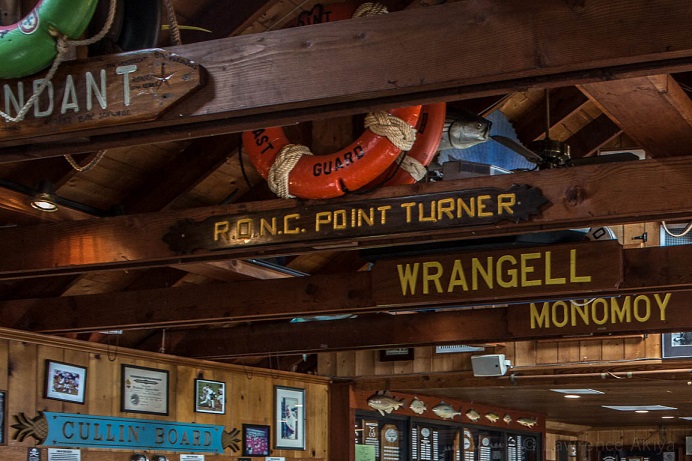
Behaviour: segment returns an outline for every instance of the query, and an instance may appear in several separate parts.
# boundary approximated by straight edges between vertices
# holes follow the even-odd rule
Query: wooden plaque
[[[204,81],[202,67],[189,59],[161,49],[154,49],[111,55],[107,55],[63,64],[35,102],[31,106],[24,120],[17,122],[0,121],[0,142],[24,137],[41,136],[114,125],[128,124],[156,119],[175,103],[203,85]],[[2,110],[15,117],[20,109],[41,86],[45,73],[26,78],[2,81],[0,102]]]
[[[374,290],[373,297],[378,305],[445,303],[476,300],[490,302],[494,300],[532,297],[538,299],[565,293],[588,292],[592,290],[615,288],[622,282],[622,246],[616,241],[602,241],[535,247],[524,247],[481,252],[477,251],[453,254],[431,254],[427,256],[377,261],[372,269]]]

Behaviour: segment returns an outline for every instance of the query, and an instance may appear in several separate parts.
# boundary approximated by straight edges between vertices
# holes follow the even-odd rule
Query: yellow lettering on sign
[[[552,251],[546,251],[545,256],[545,281],[546,285],[558,285],[567,283],[565,277],[552,278]]]
[[[397,266],[402,293],[405,297],[407,295],[409,290],[411,295],[415,295],[417,278],[418,278],[418,273],[419,263],[412,264],[414,265],[408,264],[405,265],[399,264]]]
[[[570,282],[577,283],[586,283],[591,282],[591,276],[578,276],[577,273],[576,263],[577,263],[577,249],[570,249]]]
[[[550,326],[549,302],[544,302],[539,314],[536,304],[532,303],[530,305],[530,319],[531,329],[542,328],[549,328]]]
[[[214,224],[214,241],[218,241],[220,238],[227,242],[229,241],[227,235],[229,231],[230,227],[230,223],[227,221],[219,221]]]
[[[497,259],[496,263],[497,281],[499,286],[503,288],[512,288],[518,286],[518,272],[516,268],[504,269],[503,266],[507,263],[512,266],[516,266],[517,260],[511,255],[504,255]],[[508,280],[503,278],[503,273],[509,276]]]
[[[447,292],[453,292],[456,287],[461,287],[463,291],[468,291],[468,286],[466,280],[464,271],[460,260],[454,260],[454,265],[452,269],[452,272],[448,286]]]
[[[434,261],[432,262],[427,262],[423,263],[423,294],[429,294],[430,292],[429,286],[430,282],[434,283],[436,289],[439,294],[443,291],[440,279],[443,273],[443,269],[441,263]]]
[[[645,295],[638,295],[634,300],[634,316],[637,321],[642,322],[648,321],[650,317],[651,313],[651,303],[649,298]],[[643,309],[643,314],[641,313]]]
[[[541,280],[528,280],[528,274],[534,272],[534,267],[527,264],[529,260],[542,258],[540,253],[526,253],[521,255],[521,283],[522,287],[527,286],[541,286]]]
[[[630,297],[626,296],[623,302],[622,309],[616,297],[611,298],[611,323],[627,323],[631,322],[631,318]]]
[[[660,314],[660,320],[665,322],[666,318],[666,309],[671,297],[671,293],[666,293],[666,294],[663,300],[660,299],[659,294],[655,294],[654,297],[656,301],[659,308]]]

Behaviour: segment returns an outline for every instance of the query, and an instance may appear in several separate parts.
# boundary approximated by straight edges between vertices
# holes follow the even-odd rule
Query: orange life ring
[[[434,103],[436,104],[423,105],[416,132],[416,140],[412,149],[406,153],[406,156],[414,160],[424,167],[428,166],[436,154],[442,137],[446,115],[446,103]],[[413,184],[419,181],[421,177],[416,177],[396,161],[378,178],[374,181],[373,186],[384,186],[408,184]]]
[[[349,191],[354,191],[375,181],[396,159],[402,152],[386,138],[367,130],[363,135],[344,149],[328,155],[314,156],[304,155],[290,171],[286,196],[294,196],[304,198],[331,198],[340,196]],[[268,179],[272,167],[281,150],[290,144],[281,127],[272,127],[243,133],[243,144],[253,165],[264,178]],[[335,3],[327,5],[318,4],[309,12],[302,13],[291,26],[301,26],[347,19],[353,17],[356,7],[351,3]],[[411,126],[415,126],[422,106],[413,106],[405,108],[392,110],[388,113],[403,120]],[[422,144],[420,149],[427,152],[428,148],[423,149]],[[441,138],[441,131],[437,141]]]
[[[288,179],[288,188],[290,195],[302,198],[310,198],[321,199],[338,197],[349,191],[354,191],[370,183],[392,164],[402,151],[388,139],[367,129],[357,140],[339,151],[326,155],[314,156],[304,154],[290,172]],[[291,143],[286,136],[282,127],[271,127],[242,133],[243,145],[252,163],[263,178],[267,179],[279,152]],[[401,119],[412,127],[416,126],[422,106],[411,106],[388,111],[389,114]]]

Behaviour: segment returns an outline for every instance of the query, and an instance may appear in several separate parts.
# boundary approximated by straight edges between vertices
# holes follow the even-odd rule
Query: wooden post
[[[352,391],[350,382],[338,382],[329,384],[329,428],[330,428],[328,445],[329,461],[355,461],[355,434],[354,430],[355,420],[355,410],[352,409],[351,400]]]

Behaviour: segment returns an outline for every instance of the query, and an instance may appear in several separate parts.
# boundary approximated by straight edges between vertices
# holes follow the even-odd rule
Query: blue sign
[[[48,427],[48,433],[42,444],[47,446],[155,450],[189,452],[223,453],[224,449],[222,442],[223,426],[153,420],[48,412],[44,412]]]

